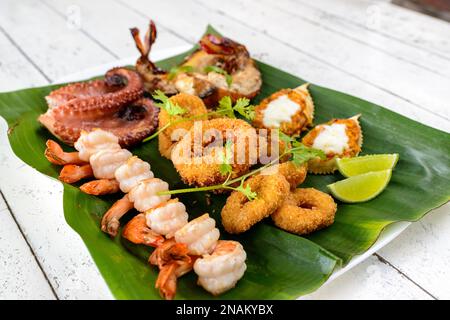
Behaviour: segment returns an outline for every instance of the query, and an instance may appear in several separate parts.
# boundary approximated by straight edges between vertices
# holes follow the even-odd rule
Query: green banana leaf
[[[180,196],[192,218],[208,211],[216,220],[223,239],[236,239],[242,243],[248,255],[246,274],[236,287],[219,297],[223,299],[291,299],[313,291],[322,285],[337,266],[348,262],[352,257],[365,251],[375,242],[383,228],[396,221],[416,221],[432,209],[444,204],[450,199],[450,135],[413,121],[374,104],[348,95],[311,84],[310,90],[316,105],[315,123],[321,123],[333,118],[345,118],[360,113],[364,137],[363,154],[400,153],[400,159],[394,171],[390,184],[382,194],[369,202],[358,204],[339,204],[335,222],[332,226],[307,237],[302,237],[287,233],[277,228],[268,220],[257,225],[243,235],[231,237],[223,229],[220,223],[220,212],[226,196],[196,193]],[[102,215],[119,196],[96,197],[84,194],[75,186],[64,184],[64,212],[67,223],[80,235],[114,296],[119,299],[158,299],[159,295],[154,286],[158,270],[148,265],[147,261],[151,248],[134,245],[119,237],[112,239],[100,231],[99,224]],[[43,98],[58,85],[0,93],[0,115],[5,118],[9,127],[8,136],[14,153],[25,162],[47,176],[57,178],[60,168],[52,165],[44,158],[45,141],[52,136],[35,119],[48,108]],[[157,141],[134,148],[132,152],[150,163],[156,176],[169,182],[172,189],[184,187],[170,161],[158,155]],[[254,102],[282,88],[296,87],[305,81],[261,62],[257,62],[263,76],[263,86],[260,94]],[[176,299],[211,299],[215,298],[196,285],[196,276],[191,273],[179,279]],[[343,178],[338,174],[324,176],[309,175],[303,186],[310,186],[326,191],[326,185]],[[187,53],[158,62],[159,67],[168,68],[180,62]],[[130,213],[123,220],[123,225],[136,213]],[[208,32],[216,32],[209,27]]]

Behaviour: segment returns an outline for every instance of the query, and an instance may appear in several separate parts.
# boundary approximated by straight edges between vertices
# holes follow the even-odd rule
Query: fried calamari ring
[[[291,190],[295,190],[301,183],[303,183],[306,178],[307,172],[307,164],[297,165],[290,161],[285,162],[271,166],[263,171],[263,175],[278,174],[276,173],[283,175],[290,185]]]
[[[196,120],[207,120],[207,110],[205,105],[199,97],[184,93],[180,93],[170,98],[171,102],[183,108],[186,112],[179,115],[170,115],[166,110],[162,109],[159,115],[159,125],[158,129],[162,128],[170,122],[175,123],[170,126],[159,134],[159,150],[162,155],[170,160],[171,151],[174,144],[182,138],[179,133],[175,134],[176,130],[181,129],[188,131]],[[195,119],[183,121],[183,119],[190,118],[195,118]]]
[[[279,174],[271,175],[259,175],[252,177],[245,182],[244,186],[250,186],[251,190],[257,193],[257,198],[251,201],[242,193],[237,191],[233,191],[226,201],[221,213],[222,223],[226,231],[232,234],[242,233],[250,229],[256,223],[269,216],[282,204],[289,192],[289,184],[283,176]]]
[[[281,206],[271,216],[276,226],[286,231],[301,235],[305,235],[329,226],[333,224],[335,215],[337,208],[336,204],[331,196],[313,188],[299,188],[289,194]]]
[[[248,172],[251,165],[256,163],[257,157],[257,145],[256,130],[246,122],[240,119],[220,118],[196,122],[190,130],[175,146],[172,151],[171,158],[176,169],[185,183],[189,185],[200,186],[209,186],[223,183],[227,179],[227,175],[221,173],[220,169],[223,162],[223,157],[227,152],[226,142],[230,142],[230,150],[233,156],[230,160],[230,164],[232,169],[231,179],[238,177]]]

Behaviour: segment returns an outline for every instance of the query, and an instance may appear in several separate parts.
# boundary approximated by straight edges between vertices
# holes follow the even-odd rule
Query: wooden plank
[[[358,300],[365,300],[370,299],[381,300],[394,300],[398,299],[411,300],[429,300],[434,298],[426,293],[423,289],[416,285],[404,276],[388,265],[382,262],[374,256],[372,256],[366,260],[338,278],[320,288],[315,292],[302,298],[308,300],[339,300],[343,299]]]
[[[302,4],[314,7],[341,18],[356,25],[375,31],[385,36],[414,47],[422,49],[437,54],[446,59],[450,58],[450,28],[449,24],[442,20],[394,5],[388,1],[358,0],[317,0],[313,1],[299,0]],[[291,3],[297,2],[292,0]]]
[[[450,101],[450,79],[441,76],[405,62],[401,61],[361,43],[307,22],[296,16],[273,7],[253,6],[246,2],[233,0],[224,2],[200,0],[208,9],[218,8],[230,17],[262,32],[266,32],[269,36],[282,42],[298,50],[357,78],[405,100],[418,107],[423,108],[450,121],[450,110],[441,101]],[[269,25],[267,21],[269,16],[272,21],[283,21],[282,24],[274,23]],[[286,30],[301,30],[301,32],[286,32]],[[253,12],[251,16],[246,15],[249,11]]]
[[[93,65],[105,63],[117,59],[84,34],[78,30],[73,28],[65,19],[58,15],[39,1],[35,0],[13,1],[15,0],[4,0],[0,2],[0,25],[30,58],[37,65],[44,71],[49,78],[54,80],[62,76]]]
[[[450,203],[449,203],[431,212],[421,220],[413,224],[394,241],[379,251],[380,255],[410,277],[417,283],[423,287],[429,289],[438,299],[450,299],[450,289],[448,285],[450,282],[450,271],[448,267],[450,263]]]
[[[338,33],[343,36],[366,44],[371,47],[398,59],[420,67],[448,78],[450,77],[450,58],[445,58],[440,55],[429,51],[423,48],[417,47],[401,42],[396,39],[386,36],[370,28],[355,23],[335,14],[326,6],[320,9],[315,6],[320,6],[320,2],[315,2],[312,6],[309,1],[293,1],[289,0],[269,1],[265,0],[259,2],[259,5],[274,6],[285,12],[289,12],[308,22],[315,24],[332,32]],[[440,35],[434,35],[435,38]],[[450,23],[448,27],[450,30]]]
[[[156,11],[147,0],[127,2],[127,4],[139,12],[157,12],[156,19],[158,26],[170,27],[174,33],[183,35],[191,41],[197,41],[208,23],[212,24],[226,35],[243,43],[247,46],[253,56],[286,71],[297,75],[314,83],[352,94],[389,108],[394,111],[426,124],[442,130],[450,130],[448,121],[379,88],[361,80],[357,77],[336,68],[290,46],[280,43],[264,34],[249,27],[239,21],[233,20],[223,13],[210,9],[205,5],[190,2],[178,1],[169,3],[165,2],[160,2]],[[187,14],[177,16],[177,24],[173,23],[173,9],[174,5],[181,12],[186,12]]]
[[[37,85],[44,85],[48,82],[44,75],[37,69],[23,56],[18,48],[14,46],[4,31],[0,27],[0,91],[6,91],[15,90],[24,87],[29,87]]]
[[[35,258],[17,225],[10,213],[3,198],[0,193],[0,256],[2,257],[0,263],[0,300],[19,299],[56,299],[51,287]]]
[[[46,0],[45,2],[59,14],[63,16],[68,16],[71,12],[78,11],[80,16],[80,28],[110,50],[118,57],[122,58],[132,56],[137,56],[138,53],[129,30],[132,27],[138,27],[144,34],[148,26],[149,20],[133,11],[126,8],[118,2],[106,0],[98,0],[94,1],[88,0],[79,0],[75,2],[72,0]],[[186,44],[185,41],[169,32],[164,28],[158,28],[158,40],[152,50],[157,50]],[[102,18],[98,14],[103,11],[107,12],[106,17]]]

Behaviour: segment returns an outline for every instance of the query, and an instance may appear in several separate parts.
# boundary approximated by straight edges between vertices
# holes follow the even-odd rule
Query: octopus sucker
[[[308,171],[317,174],[326,174],[334,172],[337,168],[336,159],[340,158],[355,157],[360,153],[363,141],[363,135],[359,120],[360,114],[347,119],[334,119],[326,123],[318,125],[311,130],[308,134],[303,137],[302,143],[307,146],[322,150],[326,154],[326,159],[313,159],[308,162]]]
[[[332,197],[324,192],[311,188],[299,188],[289,194],[283,203],[271,216],[276,226],[286,231],[301,235],[308,234],[318,230],[329,226],[333,224],[337,206]]]
[[[290,136],[294,136],[298,135],[312,125],[314,116],[314,104],[311,96],[308,90],[308,84],[304,84],[294,89],[283,89],[274,93],[260,102],[260,104],[255,108],[256,114],[252,124],[258,128],[275,129],[279,128],[284,133]]]
[[[159,108],[155,107],[152,100],[143,98],[143,82],[137,72],[124,68],[114,68],[106,73],[105,79],[67,85],[50,93],[46,98],[49,108],[46,113],[39,116],[39,121],[53,134],[66,144],[73,145],[83,131],[90,131],[96,128],[100,128],[114,133],[117,137],[121,146],[130,146],[139,142],[154,131],[157,126]]]

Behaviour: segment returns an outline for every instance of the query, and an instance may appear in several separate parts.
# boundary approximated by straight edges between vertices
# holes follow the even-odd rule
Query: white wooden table
[[[252,3],[243,0],[217,1],[81,0],[0,0],[0,92],[47,84],[71,73],[138,54],[127,29],[136,25],[144,30],[150,17],[156,20],[159,33],[155,50],[190,44],[197,40],[209,22],[225,34],[245,44],[255,57],[317,84],[343,91],[385,106],[399,113],[438,129],[450,132],[450,24],[391,5],[387,1],[349,0],[264,0]],[[6,138],[5,123],[1,120],[0,154],[0,299],[112,299],[111,295],[80,238],[65,222],[62,209],[62,188],[59,182],[50,180],[24,164],[13,156]],[[448,204],[429,214],[419,222],[413,224],[394,241],[364,262],[307,297],[313,299],[450,299],[450,205]]]

